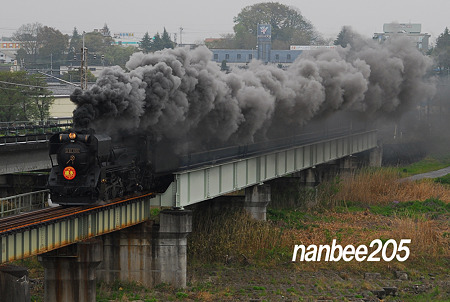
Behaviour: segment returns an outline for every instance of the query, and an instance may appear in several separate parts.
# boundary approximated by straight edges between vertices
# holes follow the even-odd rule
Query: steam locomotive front
[[[59,167],[63,168],[62,176],[65,180],[69,181],[76,180],[71,183],[75,183],[81,178],[75,179],[78,172],[81,176],[86,172],[90,164],[92,164],[92,157],[89,157],[89,150],[86,144],[89,139],[89,135],[78,135],[72,132],[68,134],[60,134],[59,137],[60,141],[62,144],[57,153],[57,162]]]
[[[49,154],[52,160],[52,167],[48,183],[48,187],[50,191],[52,202],[63,205],[82,205],[91,204],[97,202],[99,193],[97,187],[100,171],[100,166],[102,158],[99,154],[99,136],[94,134],[72,131],[68,133],[55,134],[50,139],[50,143]],[[101,140],[104,144],[110,141],[109,136]],[[106,148],[109,155],[109,144],[107,144]],[[106,153],[102,150],[101,153]]]

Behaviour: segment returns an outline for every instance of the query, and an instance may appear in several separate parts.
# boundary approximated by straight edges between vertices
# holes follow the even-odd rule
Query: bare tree
[[[13,35],[13,39],[21,43],[21,49],[25,50],[26,55],[33,57],[35,61],[37,55],[40,44],[38,40],[38,35],[42,28],[43,27],[41,23],[35,22],[37,23],[31,23],[22,25]]]

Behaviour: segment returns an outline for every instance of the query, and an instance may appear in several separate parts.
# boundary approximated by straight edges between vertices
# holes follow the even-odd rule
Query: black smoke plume
[[[251,62],[246,70],[236,68],[225,74],[212,59],[212,53],[203,46],[190,51],[183,48],[170,49],[150,54],[135,53],[126,65],[128,72],[116,67],[106,69],[93,87],[87,91],[76,90],[70,99],[78,106],[74,113],[74,123],[77,128],[91,127],[100,132],[105,131],[112,134],[145,131],[156,138],[177,142],[189,141],[192,148],[230,143],[246,143],[265,137],[271,133],[277,135],[289,129],[303,126],[315,117],[326,116],[339,111],[357,112],[365,117],[388,116],[396,117],[419,102],[434,94],[434,85],[424,79],[431,61],[423,55],[406,39],[392,39],[382,44],[359,37],[356,33],[352,33],[349,45],[345,48],[326,49],[303,53],[294,63],[285,70],[256,61]]]

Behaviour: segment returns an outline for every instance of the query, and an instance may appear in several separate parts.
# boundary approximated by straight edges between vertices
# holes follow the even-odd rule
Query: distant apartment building
[[[15,41],[10,41],[0,40],[0,50],[18,50],[20,47],[20,43]]]
[[[427,33],[421,33],[421,24],[413,23],[388,23],[383,25],[383,33],[374,33],[373,39],[379,41],[380,43],[388,39],[393,36],[403,36],[407,37],[416,48],[425,53],[429,50],[429,41],[430,35]]]
[[[9,38],[1,38],[0,41],[0,63],[12,63],[15,61],[17,50],[20,49],[20,43],[16,41],[14,41]]]

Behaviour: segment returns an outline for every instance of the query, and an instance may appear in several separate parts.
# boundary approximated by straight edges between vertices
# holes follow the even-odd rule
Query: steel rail
[[[141,195],[129,197],[115,201],[106,204],[94,206],[63,207],[47,208],[17,215],[10,216],[0,219],[0,236],[6,233],[47,223],[54,221],[59,220],[86,213],[118,205],[129,201],[152,196],[155,193],[149,193]]]

